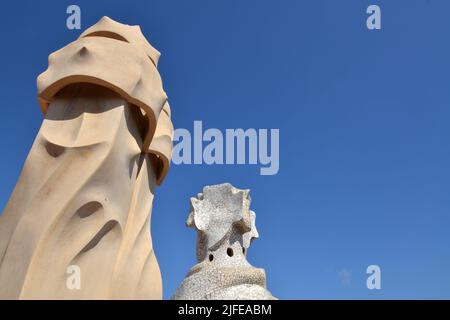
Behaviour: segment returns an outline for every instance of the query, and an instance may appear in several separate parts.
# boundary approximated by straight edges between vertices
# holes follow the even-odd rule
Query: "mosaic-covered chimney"
[[[256,299],[275,299],[266,288],[266,277],[263,269],[253,267],[246,259],[247,252],[253,240],[259,237],[255,224],[256,215],[250,208],[250,190],[243,190],[235,188],[229,183],[207,186],[196,198],[191,198],[191,209],[187,221],[187,226],[195,228],[198,234],[196,252],[198,263],[191,268],[181,285],[174,294],[173,299],[194,300],[210,299],[215,300]]]

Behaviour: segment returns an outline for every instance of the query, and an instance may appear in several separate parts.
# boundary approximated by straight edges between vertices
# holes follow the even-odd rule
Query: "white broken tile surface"
[[[230,300],[253,299],[258,300],[275,299],[266,288],[266,277],[263,269],[253,267],[246,259],[247,252],[252,241],[259,237],[255,224],[256,214],[250,210],[250,190],[243,190],[235,188],[228,183],[203,187],[203,191],[195,198],[191,198],[191,209],[187,221],[187,226],[195,228],[198,234],[197,243],[197,256],[198,264],[193,266],[182,283],[173,296],[174,300]]]

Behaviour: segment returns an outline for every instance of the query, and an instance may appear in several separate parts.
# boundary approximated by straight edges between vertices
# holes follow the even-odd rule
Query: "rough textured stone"
[[[187,226],[195,228],[198,234],[197,243],[197,256],[198,264],[191,268],[183,282],[174,294],[173,299],[179,300],[216,299],[225,299],[229,300],[242,299],[275,299],[266,288],[266,277],[263,269],[253,267],[245,258],[252,241],[259,237],[255,224],[256,215],[250,208],[250,190],[242,190],[235,188],[230,184],[226,183],[221,185],[206,186],[196,198],[191,198],[191,209],[187,221]]]

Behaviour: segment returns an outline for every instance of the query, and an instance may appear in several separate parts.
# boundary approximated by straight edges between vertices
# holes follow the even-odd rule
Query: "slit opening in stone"
[[[88,217],[102,209],[103,207],[101,203],[96,201],[92,201],[85,204],[78,209],[75,214],[81,218],[83,219]]]
[[[52,143],[48,141],[46,141],[45,144],[45,148],[47,152],[51,157],[56,158],[63,154],[65,150],[65,147],[60,146]]]
[[[97,246],[98,243],[111,231],[118,225],[118,222],[114,220],[110,220],[105,224],[89,242],[85,246],[81,251],[80,253],[85,253],[90,250]]]

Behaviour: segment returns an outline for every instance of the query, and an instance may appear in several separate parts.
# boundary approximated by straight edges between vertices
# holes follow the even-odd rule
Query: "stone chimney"
[[[178,300],[243,300],[253,299],[258,300],[275,299],[266,288],[266,277],[263,269],[253,267],[246,259],[247,252],[253,240],[259,237],[255,224],[256,214],[249,209],[251,200],[249,194],[250,190],[240,190],[228,183],[203,187],[203,192],[198,194],[196,198],[191,198],[191,209],[186,223],[188,227],[194,227],[197,231],[197,264],[191,268],[181,285],[174,294],[173,299]]]

